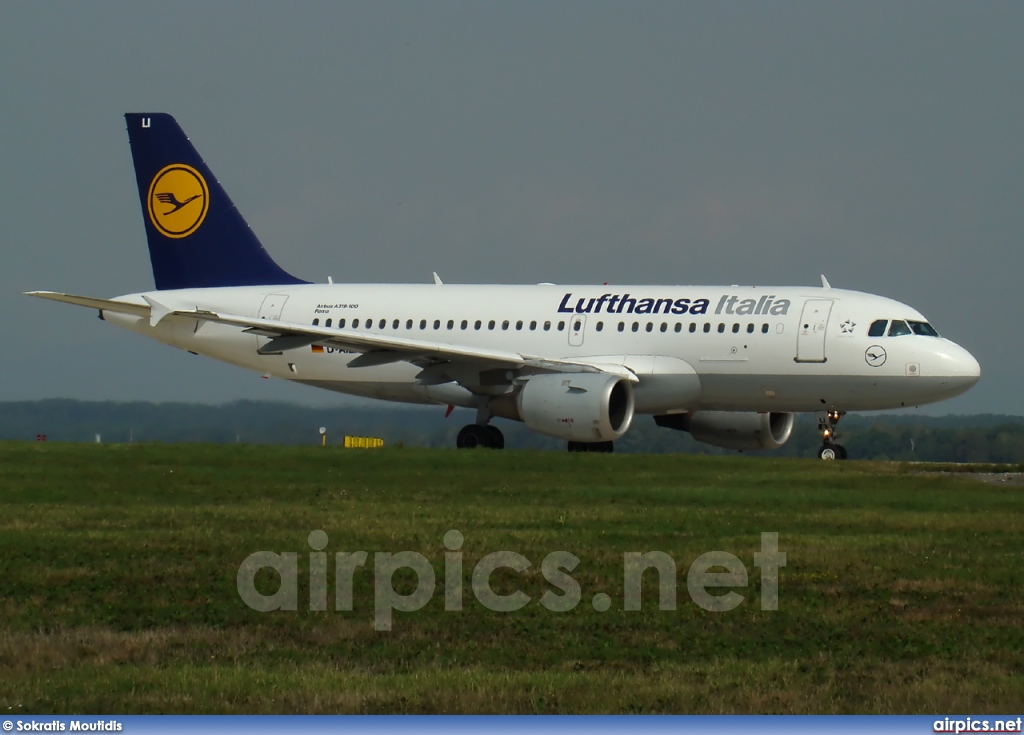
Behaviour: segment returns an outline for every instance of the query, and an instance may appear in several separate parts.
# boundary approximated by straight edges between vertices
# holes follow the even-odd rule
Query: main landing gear
[[[476,423],[464,426],[457,435],[456,445],[458,449],[474,449],[478,448],[499,449],[504,449],[505,442],[502,432],[497,428],[488,424],[492,416],[486,404],[482,404],[477,407]],[[448,413],[451,413],[453,407],[449,407]]]
[[[504,436],[498,428],[493,426],[480,424],[470,424],[463,427],[458,434],[456,443],[458,449],[470,449],[481,448],[504,449]]]
[[[597,442],[586,442],[570,441],[568,444],[568,452],[585,452],[608,453],[612,453],[614,448],[613,441]]]
[[[835,410],[831,410],[823,415],[819,414],[818,419],[818,428],[822,435],[823,443],[817,454],[819,458],[827,461],[847,459],[847,451],[843,446],[835,443],[837,436],[835,427],[843,416],[842,412]]]

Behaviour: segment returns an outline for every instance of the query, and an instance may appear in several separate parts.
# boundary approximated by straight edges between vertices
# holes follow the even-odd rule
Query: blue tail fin
[[[282,269],[273,261],[173,117],[164,113],[127,113],[126,119],[156,288],[161,290],[185,288],[260,285],[283,285],[305,283]]]

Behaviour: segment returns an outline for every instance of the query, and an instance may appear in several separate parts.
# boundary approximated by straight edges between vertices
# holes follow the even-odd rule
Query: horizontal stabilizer
[[[133,303],[46,291],[33,291],[24,293],[27,295],[45,299],[99,310],[132,315],[149,318],[151,314],[150,305]]]

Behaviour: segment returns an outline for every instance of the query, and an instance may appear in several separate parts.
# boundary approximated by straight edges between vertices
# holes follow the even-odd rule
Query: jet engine
[[[782,446],[791,436],[795,415],[791,413],[755,413],[716,411],[700,411],[696,413],[655,416],[656,423],[660,426],[687,431],[699,442],[725,448],[739,450],[776,449]]]
[[[592,442],[612,441],[621,437],[630,427],[634,412],[634,397],[631,383],[623,377],[602,373],[558,373],[532,376],[523,386],[516,399],[519,417],[527,427],[539,433],[571,441]]]

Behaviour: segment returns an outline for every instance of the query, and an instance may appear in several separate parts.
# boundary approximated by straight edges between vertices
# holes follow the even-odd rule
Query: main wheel
[[[458,449],[474,449],[480,447],[486,447],[489,438],[487,429],[490,427],[476,424],[470,424],[463,427],[458,434],[456,444]]]
[[[612,441],[600,442],[590,442],[568,441],[568,452],[586,452],[609,453],[613,452],[614,445]]]
[[[503,433],[496,427],[489,425],[484,427],[487,431],[487,442],[485,446],[494,449],[504,449],[505,443]]]

